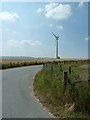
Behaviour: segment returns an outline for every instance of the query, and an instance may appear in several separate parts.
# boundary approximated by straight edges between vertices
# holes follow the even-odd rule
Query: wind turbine
[[[58,56],[58,42],[59,36],[56,36],[52,31],[52,33],[56,39],[56,58],[60,58]]]

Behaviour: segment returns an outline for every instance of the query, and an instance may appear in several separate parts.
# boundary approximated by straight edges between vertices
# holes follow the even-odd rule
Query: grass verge
[[[43,68],[40,72],[36,75],[34,83],[33,83],[35,95],[45,107],[47,107],[51,113],[57,117],[62,118],[86,118],[90,119],[90,85],[88,81],[88,68],[86,67],[80,67],[85,63],[65,62],[57,62],[55,63],[49,63],[45,66]],[[63,73],[66,69],[68,71],[69,66],[71,66],[72,70],[71,69],[71,74],[68,73],[69,84],[65,86],[63,83]]]

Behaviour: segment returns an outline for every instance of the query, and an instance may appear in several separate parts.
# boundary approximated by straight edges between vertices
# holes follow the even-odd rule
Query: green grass
[[[40,100],[55,116],[59,117],[68,118],[66,117],[75,118],[81,118],[85,117],[86,118],[90,118],[90,85],[89,85],[87,80],[88,76],[88,70],[89,69],[80,67],[82,65],[86,63],[80,62],[77,63],[73,62],[65,62],[59,63],[53,62],[55,63],[48,63],[46,67],[45,67],[36,75],[34,83],[34,88],[35,94]],[[70,65],[72,68],[71,74],[68,73],[68,77],[70,81],[70,84],[66,85],[68,86],[63,85],[63,71],[67,70],[67,72]]]

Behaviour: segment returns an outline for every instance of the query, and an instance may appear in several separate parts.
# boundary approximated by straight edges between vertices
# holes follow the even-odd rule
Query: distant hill
[[[35,57],[23,56],[0,56],[0,59],[33,59]]]

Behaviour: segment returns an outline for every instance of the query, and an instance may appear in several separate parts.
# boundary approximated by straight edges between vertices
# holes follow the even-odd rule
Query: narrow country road
[[[2,114],[3,118],[52,118],[52,116],[41,106],[39,102],[37,102],[37,101],[33,95],[33,90],[32,86],[33,80],[34,75],[43,67],[41,66],[31,66],[27,67],[18,68],[3,70],[2,73]]]

